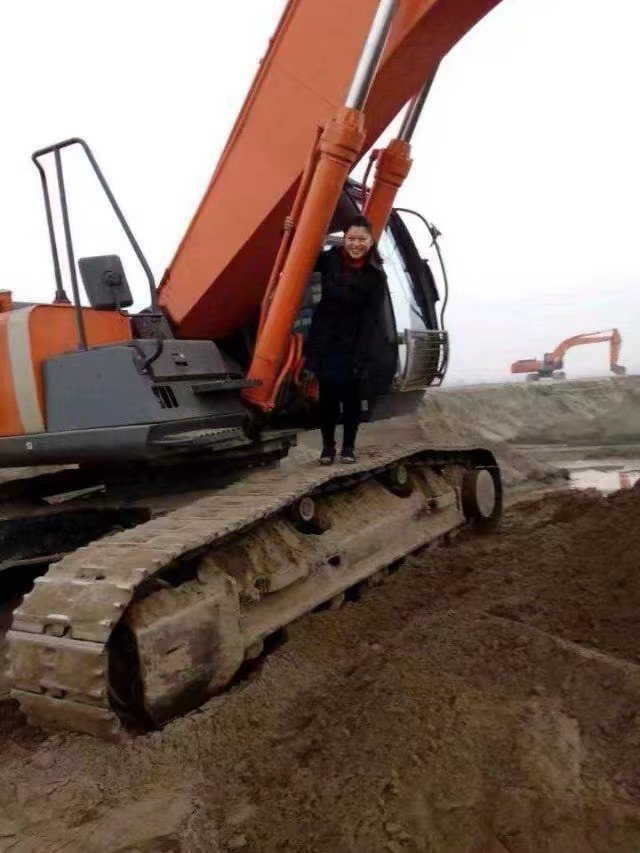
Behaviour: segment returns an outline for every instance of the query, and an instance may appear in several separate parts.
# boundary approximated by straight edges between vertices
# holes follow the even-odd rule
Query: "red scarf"
[[[355,259],[350,256],[342,246],[341,254],[343,266],[349,269],[361,269],[365,264],[367,259],[367,255],[359,259]]]

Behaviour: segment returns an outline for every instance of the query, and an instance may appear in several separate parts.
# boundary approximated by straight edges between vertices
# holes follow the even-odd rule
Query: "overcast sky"
[[[414,143],[415,165],[398,203],[420,209],[441,228],[452,289],[448,319],[453,351],[450,381],[507,379],[511,360],[540,356],[567,335],[618,325],[624,337],[622,362],[640,372],[640,253],[637,233],[640,222],[640,113],[638,109],[640,2],[633,0],[504,0],[444,60]],[[180,0],[58,0],[0,3],[0,63],[3,135],[0,144],[0,223],[3,283],[20,299],[50,299],[54,288],[38,178],[29,158],[33,149],[73,134],[89,140],[159,279],[198,203],[284,4],[283,0]],[[80,163],[70,163],[70,195],[75,211],[74,234],[79,254],[117,252],[127,255],[97,193],[87,191],[88,177]],[[606,374],[607,350],[601,345],[571,352],[565,364],[570,375]],[[128,265],[140,307],[144,302],[144,280]]]

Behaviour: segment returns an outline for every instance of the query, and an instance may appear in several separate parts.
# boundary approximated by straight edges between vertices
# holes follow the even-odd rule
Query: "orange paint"
[[[7,331],[7,314],[0,314],[0,436],[25,434],[23,428],[14,391],[9,353]]]
[[[408,175],[411,167],[411,146],[406,142],[399,139],[393,139],[386,148],[379,152],[376,161],[376,170],[373,186],[367,198],[364,213],[371,222],[375,241],[379,240],[386,226],[394,205],[397,193]]]
[[[12,291],[8,290],[0,290],[0,314],[11,310],[13,303],[12,295]]]
[[[204,197],[161,284],[158,299],[180,338],[222,339],[256,317],[274,267],[285,217],[290,215],[298,187],[318,125],[327,124],[342,105],[379,0],[351,0],[338,6],[325,0],[290,0],[274,35]],[[399,0],[396,18],[365,108],[365,138],[358,157],[363,155],[428,78],[432,78],[441,59],[500,0]]]
[[[273,295],[257,341],[248,375],[249,379],[261,381],[259,386],[247,389],[243,392],[246,400],[266,412],[274,408],[285,358],[290,351],[291,330],[298,312],[306,284],[312,271],[347,176],[361,149],[365,137],[363,117],[359,111],[343,107],[325,129],[320,140],[318,159],[294,237],[278,283]]]
[[[565,356],[569,349],[577,346],[588,345],[604,342],[609,342],[609,367],[615,373],[624,373],[625,369],[618,364],[622,342],[622,338],[619,330],[614,328],[609,330],[586,333],[581,333],[563,340],[552,352],[545,355],[542,361],[535,359],[527,359],[516,361],[511,366],[511,373],[515,374],[528,373],[536,373],[547,369],[560,370]]]
[[[77,349],[77,333],[74,308],[66,305],[36,305],[30,312],[27,326],[29,339],[29,349],[41,413],[46,424],[42,366],[47,359]],[[19,435],[25,432],[18,410],[11,366],[11,354],[9,350],[9,325],[13,312],[0,313],[0,435]],[[83,309],[83,313],[88,346],[97,346],[131,340],[130,319],[116,312]]]

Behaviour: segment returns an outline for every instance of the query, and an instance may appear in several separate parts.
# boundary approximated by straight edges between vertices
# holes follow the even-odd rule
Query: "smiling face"
[[[352,226],[345,232],[344,239],[344,248],[347,254],[354,260],[359,260],[365,257],[373,245],[373,239],[367,228],[360,226]]]

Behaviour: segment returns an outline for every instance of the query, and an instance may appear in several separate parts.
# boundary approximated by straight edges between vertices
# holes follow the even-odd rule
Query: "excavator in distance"
[[[316,426],[315,383],[304,374],[303,340],[318,292],[313,265],[322,246],[332,243],[357,211],[369,216],[385,260],[390,285],[379,323],[385,341],[371,370],[376,384],[367,408],[370,421],[415,410],[428,386],[443,380],[448,349],[434,276],[415,245],[394,199],[411,167],[410,144],[438,64],[455,43],[500,0],[352,0],[337,12],[327,0],[289,0],[204,197],[159,286],[89,146],[80,138],[67,139],[33,154],[42,184],[56,283],[52,304],[24,304],[5,291],[0,302],[0,467],[31,467],[34,476],[9,479],[0,486],[4,502],[0,581],[5,608],[15,608],[7,640],[12,693],[31,722],[48,728],[64,727],[111,739],[160,726],[221,690],[292,620],[339,597],[410,552],[466,523],[491,524],[501,511],[501,479],[496,460],[487,448],[429,445],[373,447],[346,469],[261,464],[284,458],[298,431]],[[132,297],[122,263],[116,255],[75,258],[62,157],[73,146],[83,149],[148,279],[149,308],[131,314]],[[372,187],[350,181],[350,172],[398,113],[406,110],[398,136],[376,154]],[[50,160],[56,178],[71,295],[64,288],[49,182]],[[62,470],[37,472],[44,465],[66,466]]]
[[[626,375],[626,368],[618,363],[622,341],[619,329],[613,329],[579,334],[563,340],[551,353],[545,353],[542,361],[534,359],[525,359],[514,362],[511,366],[511,374],[526,374],[526,381],[537,381],[544,378],[565,379],[564,366],[564,358],[569,349],[577,346],[594,344],[602,342],[609,342],[609,368],[616,375]]]

